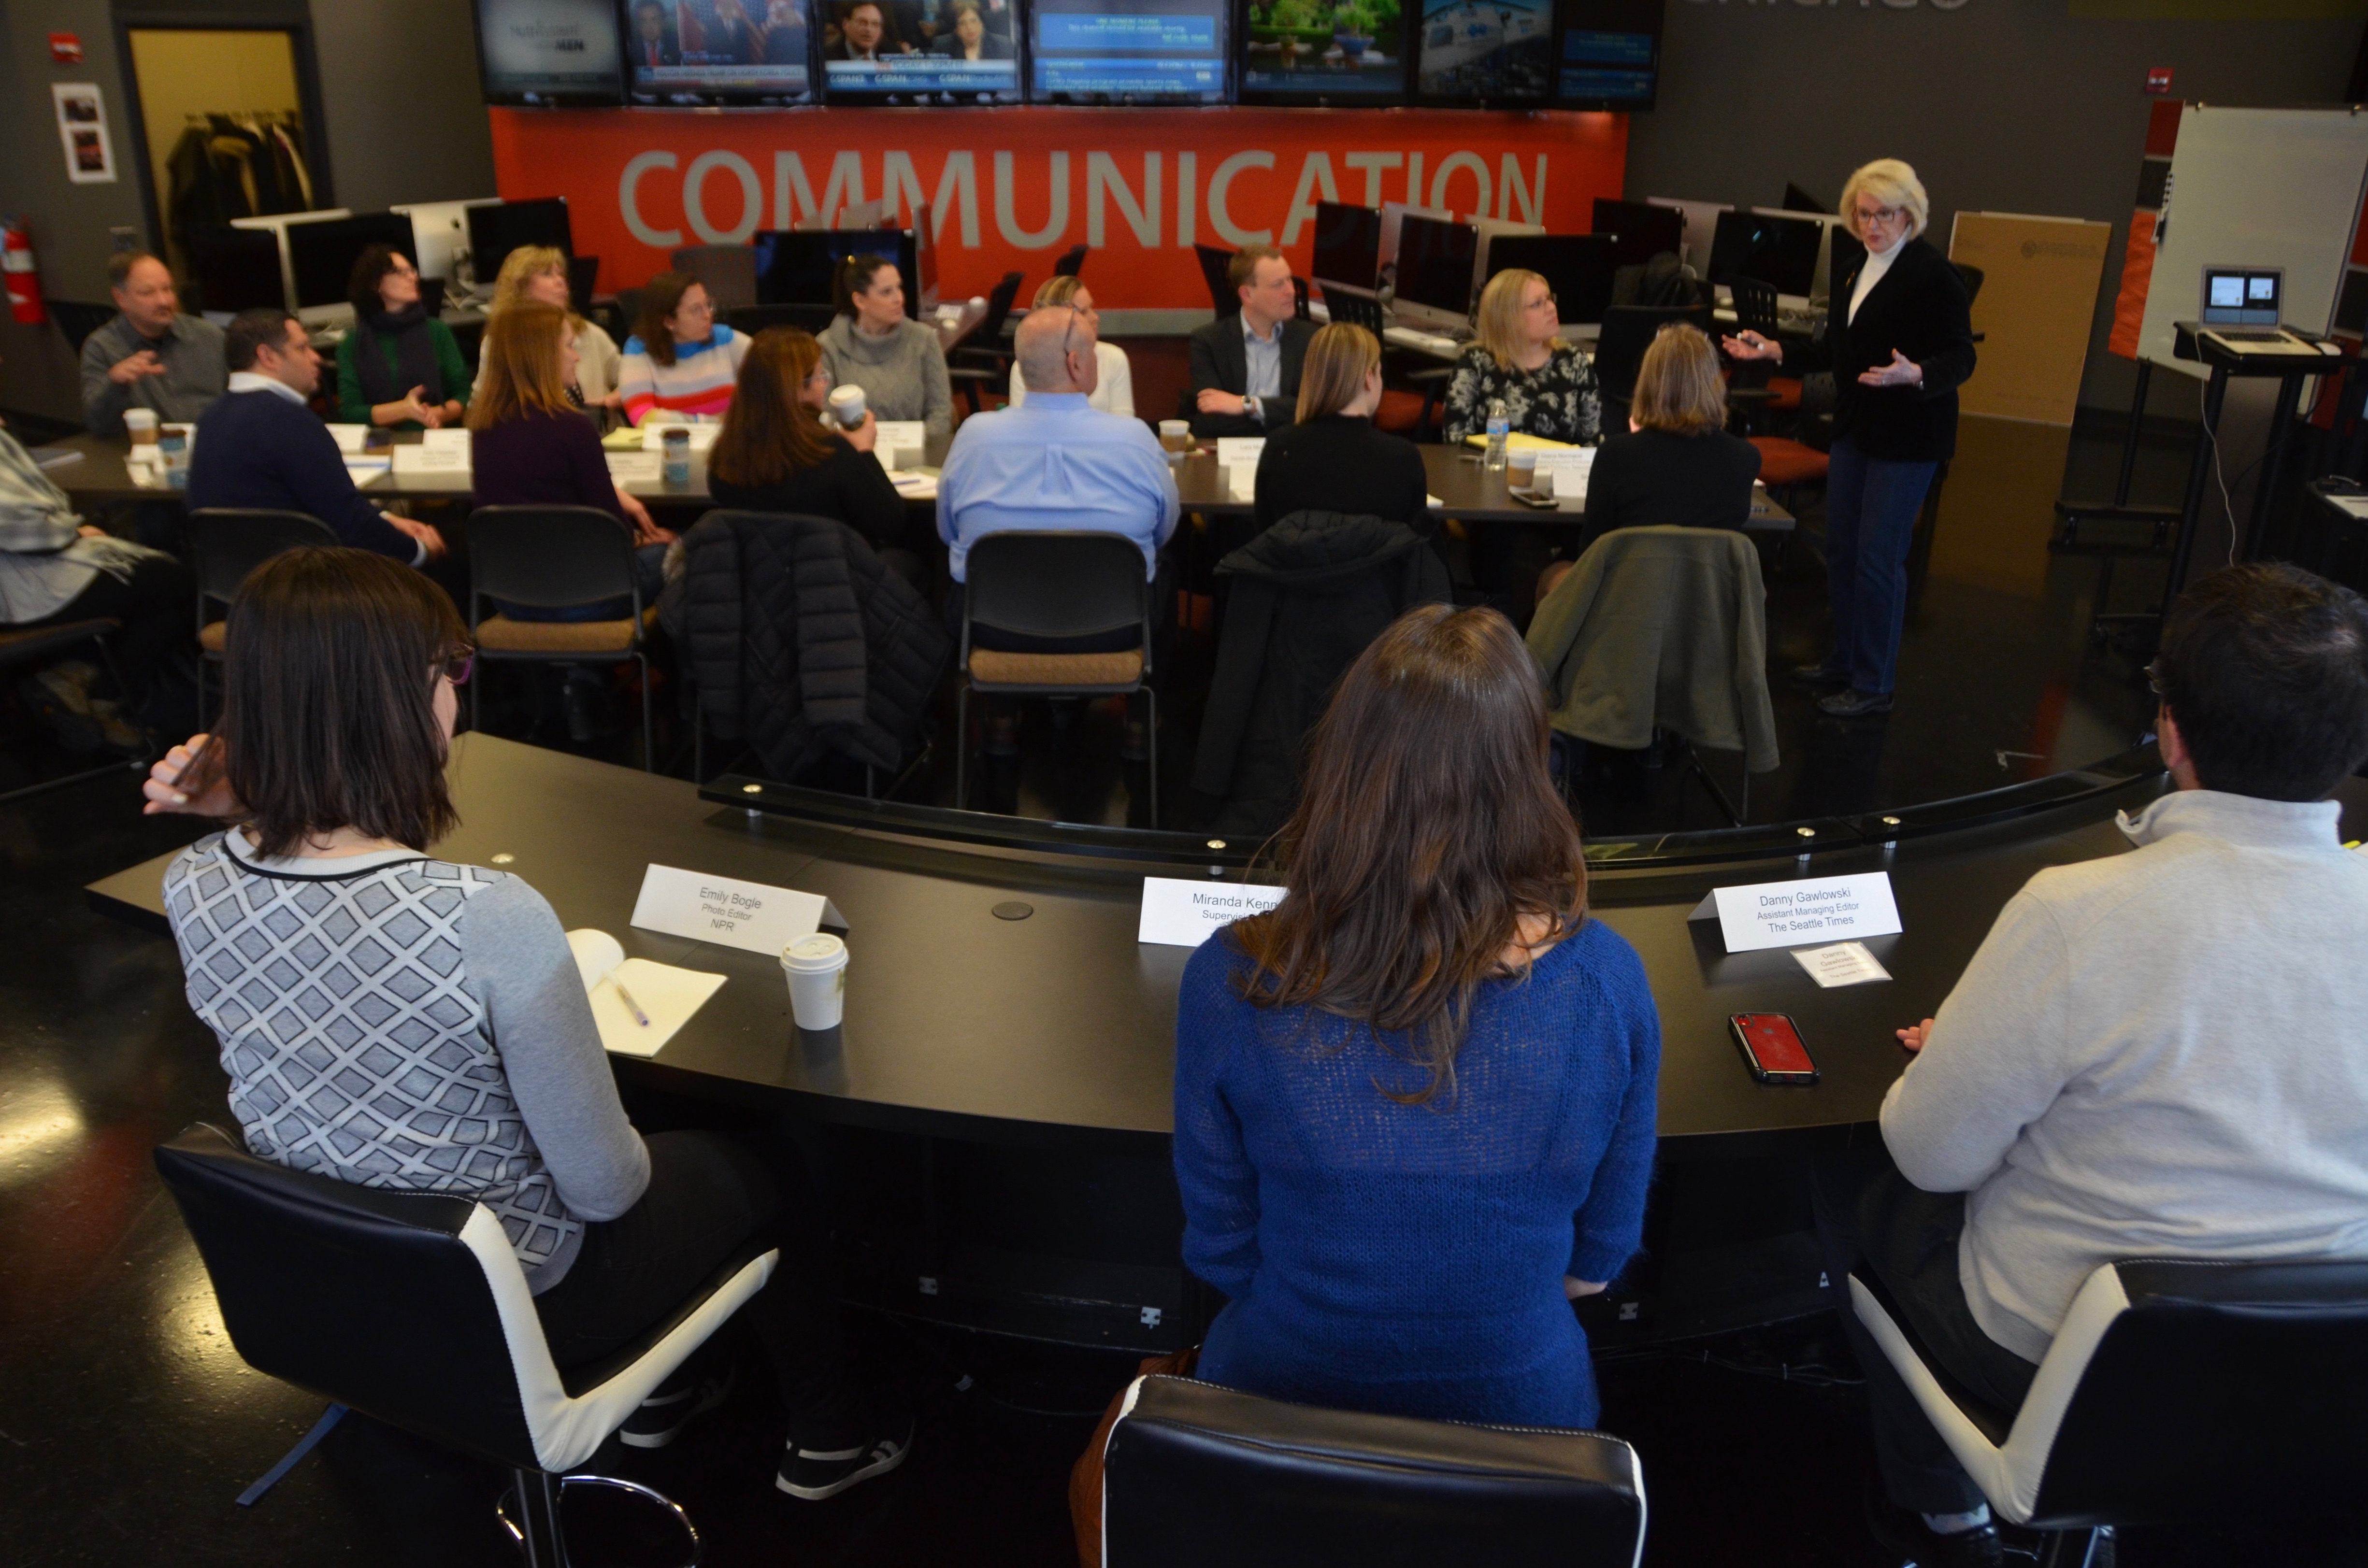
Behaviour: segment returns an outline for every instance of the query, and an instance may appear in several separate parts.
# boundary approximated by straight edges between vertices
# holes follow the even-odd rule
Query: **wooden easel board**
[[[1963,413],[2062,426],[2073,423],[2112,225],[2100,222],[1960,210],[1953,223],[1949,252],[1952,261],[1982,270],[1985,282],[1973,308],[1973,329],[1982,335],[1975,375],[1959,392]]]

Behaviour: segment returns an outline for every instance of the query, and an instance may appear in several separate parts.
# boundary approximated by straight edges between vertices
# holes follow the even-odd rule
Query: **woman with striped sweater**
[[[625,344],[618,384],[627,418],[638,426],[655,412],[717,420],[730,405],[748,340],[715,320],[714,303],[702,285],[684,273],[666,272],[652,278],[643,290],[638,330]]]

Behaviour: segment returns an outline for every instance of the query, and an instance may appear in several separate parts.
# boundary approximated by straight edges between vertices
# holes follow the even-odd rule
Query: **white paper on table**
[[[587,927],[566,933],[606,1051],[643,1057],[655,1054],[725,982],[725,976],[625,957],[620,944],[608,933]],[[634,1017],[619,987],[622,986],[650,1022],[644,1027]]]
[[[1792,954],[1822,989],[1892,979],[1890,975],[1861,941],[1850,941],[1821,948],[1793,950]]]
[[[1235,464],[1247,462],[1255,467],[1261,455],[1267,438],[1260,437],[1219,437],[1215,443],[1217,460],[1220,464],[1229,468]]]
[[[1729,954],[1773,949],[1827,945],[1837,938],[1897,934],[1902,928],[1887,873],[1878,872],[1716,888],[1688,915],[1690,920],[1717,917]]]
[[[458,449],[465,452],[471,449],[472,435],[465,428],[436,428],[423,431],[420,446],[431,449]]]
[[[663,478],[663,460],[660,454],[644,450],[633,452],[609,452],[604,455],[612,481],[622,483],[658,483]]]
[[[934,499],[938,492],[938,476],[909,472],[891,472],[890,478],[898,494],[908,499]]]
[[[345,460],[345,466],[358,489],[368,485],[385,476],[392,470],[392,461],[387,456],[380,455],[369,457],[347,456]]]
[[[364,451],[370,426],[362,424],[329,423],[326,427],[336,441],[340,451],[347,454],[359,454]]]
[[[875,453],[905,449],[925,449],[928,437],[926,424],[921,421],[879,421],[876,426]]]
[[[389,449],[393,472],[398,474],[438,473],[468,473],[472,469],[470,448],[466,445],[453,445],[398,444]]]
[[[1138,942],[1196,948],[1233,921],[1272,908],[1281,903],[1288,890],[1278,886],[1181,879],[1145,877],[1139,925]]]
[[[1428,509],[1436,510],[1443,509],[1445,506],[1443,499],[1434,494],[1426,494],[1426,506]]]

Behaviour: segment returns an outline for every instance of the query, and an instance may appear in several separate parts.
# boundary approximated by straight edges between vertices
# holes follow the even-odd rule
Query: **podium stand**
[[[2247,352],[2193,321],[2176,322],[2173,352],[2178,358],[2205,364],[2209,372],[2203,405],[2203,434],[2192,465],[2164,599],[2164,609],[2181,593],[2189,578],[2206,493],[2218,455],[2218,432],[2229,382],[2234,378],[2277,381],[2261,475],[2256,483],[2237,556],[2248,561],[2260,556],[2305,381],[2342,370],[2335,344],[2317,335],[2290,327],[2284,329],[2291,336],[2323,346],[2320,356]]]

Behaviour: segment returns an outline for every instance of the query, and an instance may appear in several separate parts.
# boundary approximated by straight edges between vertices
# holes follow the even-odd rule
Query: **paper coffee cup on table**
[[[156,411],[142,408],[133,408],[126,412],[123,417],[126,429],[132,445],[136,447],[153,446],[158,439],[160,419]]]
[[[1537,470],[1537,450],[1533,448],[1516,448],[1508,451],[1508,484],[1517,488],[1528,488],[1533,484]]]
[[[818,933],[793,941],[783,949],[780,960],[790,992],[793,1022],[801,1030],[818,1031],[837,1028],[841,1023],[848,951],[841,938],[826,933]]]
[[[1181,419],[1167,419],[1158,422],[1159,441],[1172,461],[1178,460],[1190,450],[1191,444],[1190,427],[1188,421]]]
[[[863,423],[866,408],[866,394],[860,386],[848,384],[837,387],[828,395],[829,410],[844,429],[855,429]]]

